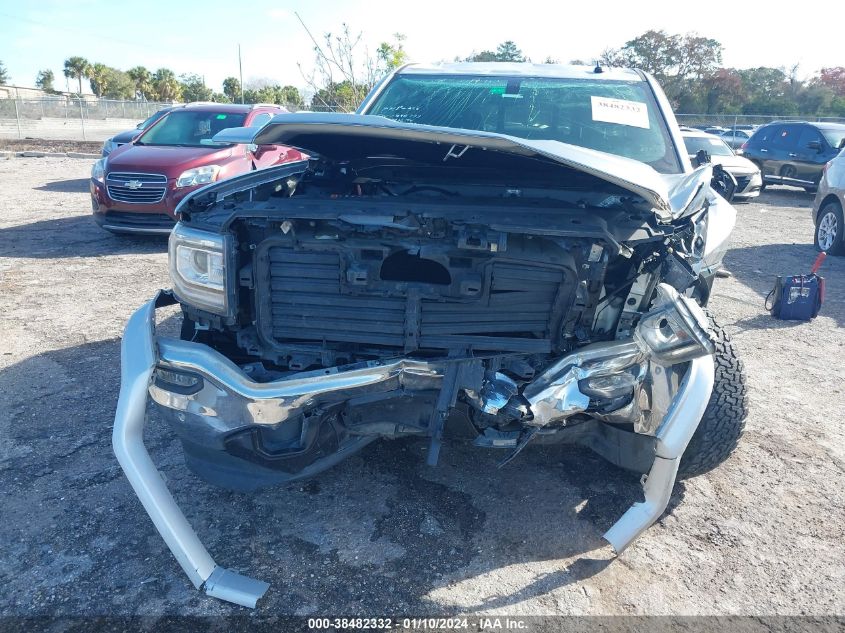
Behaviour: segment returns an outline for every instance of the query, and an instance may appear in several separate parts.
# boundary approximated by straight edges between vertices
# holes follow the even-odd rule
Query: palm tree
[[[227,77],[223,82],[223,92],[232,102],[236,102],[240,99],[241,93],[241,85],[239,80],[234,77]]]
[[[147,96],[150,92],[150,88],[151,74],[149,70],[142,66],[137,66],[128,70],[127,74],[134,83],[136,93],[140,95],[142,99],[146,100]]]
[[[97,97],[101,97],[107,92],[108,88],[110,69],[105,65],[101,63],[95,63],[90,67],[89,72],[90,83],[92,91]]]
[[[78,56],[74,56],[65,60],[64,65],[64,76],[70,78],[74,78],[78,80],[79,94],[82,95],[82,79],[90,76],[91,70],[91,65],[85,58]]]
[[[160,68],[155,73],[153,77],[153,86],[159,100],[164,101],[175,101],[179,99],[181,95],[181,87],[173,71],[165,68]]]

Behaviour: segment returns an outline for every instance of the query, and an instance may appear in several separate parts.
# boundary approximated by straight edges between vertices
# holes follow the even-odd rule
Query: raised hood
[[[415,160],[460,161],[461,165],[469,167],[487,164],[486,152],[494,151],[501,155],[500,165],[507,160],[506,155],[544,159],[591,175],[636,194],[650,203],[661,220],[667,221],[683,211],[676,205],[688,203],[691,180],[697,185],[710,179],[708,167],[695,174],[661,175],[649,166],[638,161],[552,140],[532,140],[488,132],[404,123],[378,116],[349,114],[306,113],[278,115],[262,128],[228,128],[214,136],[215,141],[229,143],[278,144],[298,148],[311,155],[333,160],[352,160],[370,157],[397,157]]]

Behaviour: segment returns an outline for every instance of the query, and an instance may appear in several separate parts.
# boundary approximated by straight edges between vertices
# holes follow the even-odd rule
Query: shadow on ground
[[[89,214],[46,220],[36,220],[28,224],[14,226],[0,229],[0,257],[41,258],[53,259],[136,253],[140,254],[165,252],[167,247],[167,236],[140,236],[116,235],[99,228]]]
[[[70,193],[84,193],[90,190],[90,178],[82,178],[80,179],[56,180],[34,188],[36,190],[49,192]]]
[[[507,607],[595,575],[614,563],[600,537],[641,495],[638,477],[613,467],[589,451],[571,447],[530,447],[502,470],[494,467],[504,454],[473,447],[464,441],[445,444],[438,468],[425,466],[427,442],[419,440],[381,441],[315,479],[246,495],[211,487],[186,470],[178,443],[156,413],[152,412],[144,440],[169,487],[217,562],[272,583],[260,609],[265,613],[424,614]],[[0,371],[0,407],[9,414],[0,435],[0,497],[7,520],[0,523],[0,541],[10,546],[0,553],[0,578],[6,597],[0,613],[17,615],[126,614],[230,614],[241,610],[195,592],[157,533],[121,472],[111,450],[111,428],[119,386],[119,340],[106,340],[37,355]],[[528,562],[564,560],[553,572],[504,585],[488,584],[486,575],[510,579],[510,566]],[[480,582],[484,592],[463,593],[457,603],[444,602],[434,594],[446,591],[452,600],[454,583]],[[677,485],[673,505],[683,496],[683,484]],[[161,326],[175,331],[175,316]]]
[[[770,205],[787,209],[794,209],[798,211],[804,210],[809,215],[814,200],[815,194],[806,192],[802,189],[788,186],[773,186],[769,185],[757,198],[751,199],[751,202],[763,205]]]

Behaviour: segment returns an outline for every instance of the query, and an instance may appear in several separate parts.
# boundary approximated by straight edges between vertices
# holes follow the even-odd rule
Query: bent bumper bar
[[[268,383],[255,383],[238,367],[216,351],[201,344],[154,337],[155,309],[175,302],[169,294],[161,293],[133,314],[126,326],[121,352],[121,387],[113,434],[114,451],[131,484],[165,542],[195,586],[209,595],[252,608],[270,585],[217,566],[172,497],[142,442],[148,394],[168,408],[199,414],[217,424],[241,426],[280,423],[316,405],[341,402],[353,396],[382,391],[435,389],[442,384],[450,360],[430,362],[401,359],[298,374],[294,377]],[[698,356],[689,360],[689,367],[655,434],[655,458],[644,485],[645,502],[634,504],[603,536],[620,553],[662,514],[668,503],[676,477],[679,461],[707,406],[714,380],[714,363],[703,340]],[[586,410],[590,400],[579,390],[577,380],[592,375],[601,375],[628,367],[643,355],[651,357],[647,331],[642,333],[645,343],[622,341],[595,344],[563,358],[526,387],[525,394],[540,427],[559,417]],[[198,374],[204,378],[203,390],[195,394],[173,394],[160,389],[151,380],[158,365]]]
[[[693,359],[668,412],[656,434],[657,439],[655,460],[643,483],[645,501],[634,504],[603,536],[613,547],[616,552],[620,553],[661,516],[667,507],[675,481],[681,457],[697,427],[707,406],[714,385],[715,369],[713,357],[709,355]]]
[[[269,587],[267,583],[240,575],[217,565],[199,539],[171,495],[143,443],[148,387],[157,359],[153,336],[156,306],[165,305],[167,296],[160,293],[155,300],[149,302],[133,314],[126,326],[121,349],[121,389],[116,412],[113,434],[113,446],[115,454],[129,481],[160,534],[196,588],[202,588],[209,595],[244,606],[254,608],[258,600]]]

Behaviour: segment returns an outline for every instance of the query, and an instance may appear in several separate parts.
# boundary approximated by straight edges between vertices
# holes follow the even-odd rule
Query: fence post
[[[18,140],[22,139],[21,127],[20,122],[20,116],[18,104],[18,99],[16,98],[14,99],[15,115],[18,134]]]
[[[82,130],[82,140],[84,141],[86,140],[85,125],[85,121],[83,105],[83,101],[80,95],[79,103],[80,107],[81,124]]]

